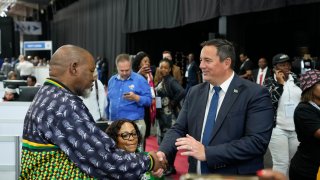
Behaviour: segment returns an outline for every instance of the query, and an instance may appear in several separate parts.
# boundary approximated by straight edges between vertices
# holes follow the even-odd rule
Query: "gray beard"
[[[81,97],[85,98],[85,99],[89,97],[91,93],[92,89],[93,88],[87,88],[89,89],[85,89],[82,93]]]

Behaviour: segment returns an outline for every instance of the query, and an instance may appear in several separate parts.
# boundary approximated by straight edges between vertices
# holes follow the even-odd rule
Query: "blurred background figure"
[[[160,145],[166,133],[173,125],[175,123],[181,108],[180,101],[184,98],[185,94],[185,90],[183,88],[178,82],[172,75],[173,66],[172,61],[166,59],[162,59],[159,64],[159,72],[162,78],[158,85],[156,86],[156,90],[157,96],[161,98],[161,108],[157,108],[157,134],[158,144]],[[173,164],[170,164],[168,170],[165,175],[175,174],[176,172],[175,168],[174,168]]]
[[[239,58],[241,63],[242,63],[239,69],[239,71],[238,75],[243,78],[252,81],[252,76],[253,64],[251,60],[250,60],[245,52],[241,52],[243,53],[240,53]]]
[[[134,56],[132,64],[132,70],[137,73],[141,74],[147,81],[150,87],[150,88],[152,99],[151,105],[149,107],[145,107],[145,113],[144,118],[146,126],[146,130],[145,139],[150,135],[151,127],[151,125],[154,125],[156,114],[156,108],[155,93],[155,89],[151,67],[151,61],[149,55],[142,51],[137,53],[138,54]],[[144,141],[144,147],[146,143]]]
[[[8,75],[8,74],[12,69],[11,63],[10,63],[8,58],[5,58],[4,60],[4,64],[3,62],[0,72],[1,71],[5,77],[5,79]]]
[[[20,73],[20,75],[21,79],[26,80],[28,76],[33,74],[34,70],[34,66],[33,65],[30,61],[31,57],[28,56],[28,58],[26,61],[23,56],[21,57],[19,57],[19,61],[20,61],[18,65],[17,63],[17,69]]]
[[[301,75],[300,79],[302,92],[301,101],[295,110],[294,116],[294,120],[297,136],[300,143],[297,151],[291,160],[290,168],[289,173],[290,180],[315,180],[320,167],[320,101],[320,71],[316,70],[310,70]]]
[[[188,92],[189,88],[199,83],[200,82],[200,78],[199,67],[195,61],[194,59],[194,55],[195,54],[191,53],[187,56],[188,60],[188,63],[187,68],[185,73],[186,81],[186,93]]]
[[[172,53],[169,51],[163,51],[162,55],[162,59],[166,59],[170,61],[171,61],[173,67],[172,68],[172,75],[179,83],[181,85],[183,84],[183,80],[181,72],[180,67],[174,64],[172,56]],[[157,68],[156,71],[154,81],[156,86],[162,79],[162,78],[159,68]]]
[[[98,78],[98,73],[96,68],[93,75],[94,77],[94,81],[93,85],[92,90],[87,98],[80,97],[83,101],[86,106],[93,117],[94,120],[97,121],[105,121],[106,119],[105,107],[107,106],[106,95],[105,91],[104,86],[100,80]]]
[[[11,70],[8,74],[7,79],[10,80],[17,80],[18,79],[17,76],[16,72],[12,71]]]
[[[259,68],[253,70],[252,72],[252,76],[253,82],[255,82],[263,87],[265,79],[269,78],[273,73],[272,74],[272,69],[268,67],[268,63],[266,59],[266,58],[263,57],[259,59],[258,64]]]
[[[31,75],[27,77],[27,85],[30,86],[41,86],[41,84],[37,83],[37,80],[35,76]]]
[[[16,101],[19,97],[18,93],[17,93],[16,89],[10,87],[6,87],[5,90],[4,97],[2,98],[4,102],[5,101]]]

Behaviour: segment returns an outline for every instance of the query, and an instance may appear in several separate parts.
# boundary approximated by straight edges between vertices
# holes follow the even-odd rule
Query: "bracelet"
[[[148,155],[150,158],[150,166],[148,171],[152,171],[152,170],[154,167],[154,160],[152,156],[148,153]]]

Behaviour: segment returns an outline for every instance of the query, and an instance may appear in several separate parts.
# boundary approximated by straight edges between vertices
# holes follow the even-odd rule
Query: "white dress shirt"
[[[220,85],[221,89],[219,93],[219,97],[217,110],[216,117],[217,117],[222,103],[226,93],[232,80],[234,76],[234,71],[231,76],[224,82]],[[207,118],[210,106],[212,97],[214,93],[213,87],[214,86],[210,84],[210,86],[208,98],[206,106],[205,115],[204,117],[202,130],[201,135],[201,141],[202,143],[203,133],[204,131]],[[201,165],[200,167],[201,161],[198,160],[197,163],[197,174],[201,174]]]

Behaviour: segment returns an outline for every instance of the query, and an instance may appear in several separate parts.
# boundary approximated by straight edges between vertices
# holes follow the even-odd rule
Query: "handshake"
[[[167,170],[168,166],[168,162],[165,157],[164,153],[160,151],[158,152],[150,151],[149,154],[153,159],[153,163],[154,163],[153,165],[152,174],[157,177],[161,177],[163,173]]]

